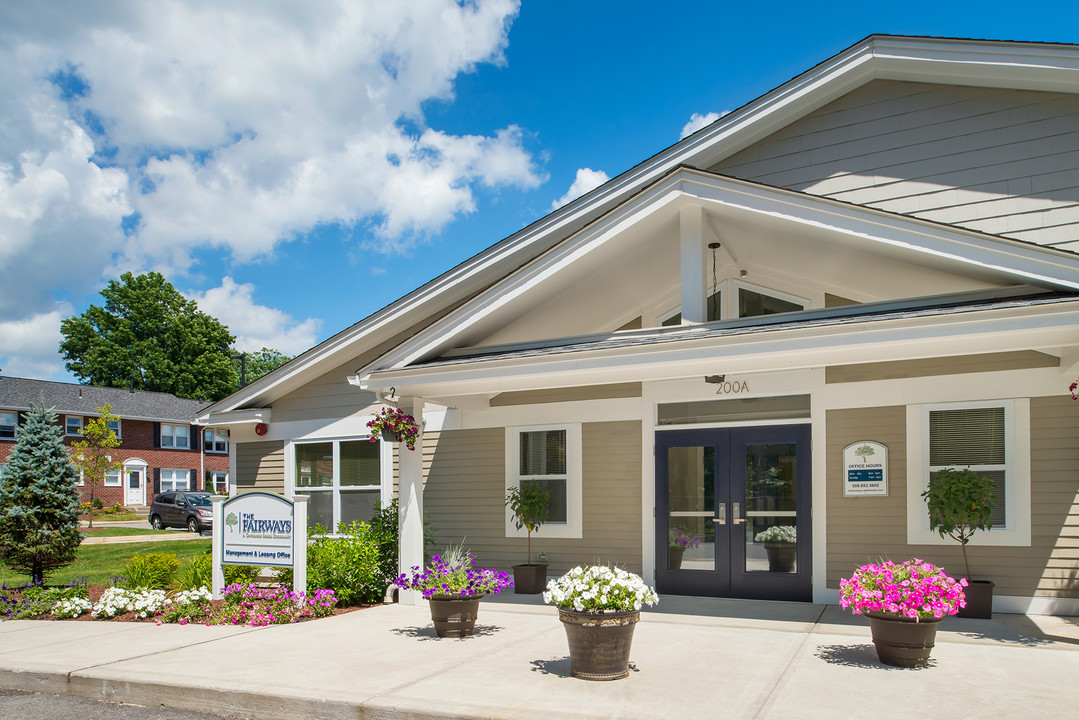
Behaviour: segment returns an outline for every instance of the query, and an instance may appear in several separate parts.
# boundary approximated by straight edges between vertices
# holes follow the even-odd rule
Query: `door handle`
[[[718,509],[718,517],[713,518],[713,522],[719,525],[726,525],[726,502],[719,504]]]
[[[745,522],[745,519],[741,517],[741,513],[740,502],[736,501],[733,504],[733,524],[741,524]]]

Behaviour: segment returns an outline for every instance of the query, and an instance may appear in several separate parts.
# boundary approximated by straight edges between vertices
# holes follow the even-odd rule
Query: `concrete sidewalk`
[[[554,609],[531,600],[483,602],[475,637],[455,640],[435,637],[426,606],[388,605],[297,625],[247,628],[84,622],[12,621],[0,624],[0,687],[60,693],[151,706],[159,705],[265,720],[277,718],[669,718],[877,718],[886,715],[962,718],[1075,717],[1079,702],[1079,618],[997,615],[992,621],[949,619],[942,625],[928,669],[892,669],[877,662],[866,622],[833,606],[664,597],[658,610],[644,613],[635,633],[629,679],[599,684],[570,678],[566,637]]]

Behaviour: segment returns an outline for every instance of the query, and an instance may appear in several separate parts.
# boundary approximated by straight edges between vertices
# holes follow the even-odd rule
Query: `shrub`
[[[26,619],[52,613],[55,605],[61,601],[86,598],[86,588],[80,584],[63,587],[47,587],[29,582],[18,588],[8,588],[5,584],[0,592],[0,618],[9,619]]]
[[[389,584],[384,578],[380,563],[379,547],[368,524],[357,521],[349,524],[341,523],[338,528],[338,537],[329,537],[325,529],[317,525],[309,528],[308,536],[310,541],[307,550],[307,586],[317,588],[332,590],[338,602],[344,605],[381,602]],[[283,586],[291,585],[293,577],[292,569],[284,569],[279,576]]]
[[[164,589],[170,586],[174,581],[181,564],[176,555],[169,553],[151,553],[151,554],[133,556],[124,567],[123,575],[126,587],[131,590],[150,589]]]
[[[91,502],[91,507],[98,510],[102,510],[104,507],[104,501],[100,498],[94,498]]]
[[[212,588],[212,550],[208,547],[204,554],[193,557],[191,561],[179,569],[177,586],[182,590],[196,590],[203,587]],[[260,571],[260,566],[236,565],[223,565],[223,571],[226,585],[231,585],[239,583],[245,584],[254,581]]]

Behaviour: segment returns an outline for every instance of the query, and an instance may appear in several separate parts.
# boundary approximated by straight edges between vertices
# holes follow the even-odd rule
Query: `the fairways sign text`
[[[225,502],[223,507],[224,523],[222,563],[229,564],[292,567],[294,563],[293,551],[294,541],[294,512],[293,503],[282,497],[266,493],[256,492],[236,496]]]

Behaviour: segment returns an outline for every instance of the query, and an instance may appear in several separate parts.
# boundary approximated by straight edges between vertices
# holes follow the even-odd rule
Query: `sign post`
[[[250,492],[226,500],[214,499],[213,561],[212,565],[213,597],[219,600],[224,584],[223,564],[248,565],[293,568],[294,592],[306,594],[306,570],[307,496],[301,496],[292,500],[267,492]]]

